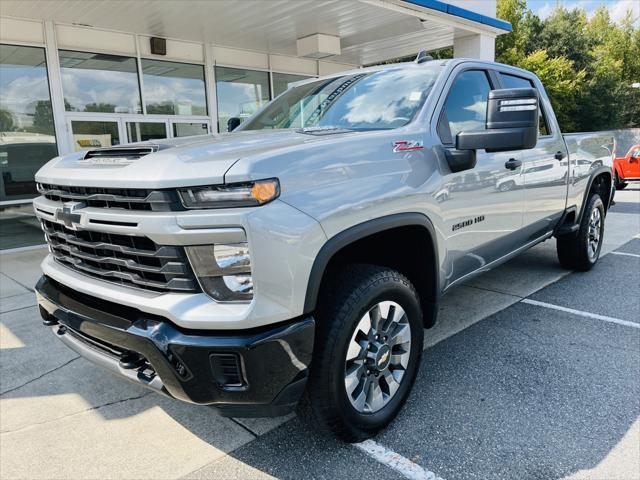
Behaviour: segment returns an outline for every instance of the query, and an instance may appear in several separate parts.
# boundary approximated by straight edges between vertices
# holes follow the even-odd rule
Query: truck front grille
[[[114,208],[128,210],[155,211],[179,211],[184,210],[176,191],[170,190],[128,189],[68,186],[38,183],[37,188],[39,193],[49,200],[60,202],[76,201],[84,203],[87,207],[108,208]]]
[[[115,283],[160,292],[196,292],[200,290],[183,248],[175,246],[159,246],[146,237],[114,234],[87,230],[71,230],[60,224],[42,219],[43,228],[54,259],[65,266],[91,276]]]

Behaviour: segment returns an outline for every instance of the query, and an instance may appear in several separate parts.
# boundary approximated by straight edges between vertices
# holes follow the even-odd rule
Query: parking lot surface
[[[1,318],[0,329],[0,478],[29,478],[347,478],[372,476],[376,478],[509,479],[573,478],[640,479],[640,188],[632,186],[616,195],[617,203],[607,217],[602,260],[588,273],[570,273],[560,268],[555,257],[555,241],[551,240],[448,293],[443,299],[438,326],[426,331],[425,352],[416,385],[406,407],[392,425],[370,442],[350,446],[317,434],[295,416],[272,419],[232,419],[220,417],[214,410],[171,401],[111,376],[64,347],[41,323],[31,290],[39,275],[38,264],[47,250],[39,249],[0,255]]]

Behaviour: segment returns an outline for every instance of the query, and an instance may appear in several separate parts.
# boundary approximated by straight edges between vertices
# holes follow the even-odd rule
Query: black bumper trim
[[[284,414],[293,409],[304,389],[312,356],[315,322],[312,316],[262,328],[234,331],[185,330],[174,325],[168,319],[77,292],[44,275],[36,286],[36,294],[45,325],[49,326],[63,342],[86,358],[134,382],[183,401],[218,406],[223,414],[235,415],[239,412],[247,416],[268,416]],[[241,359],[243,386],[227,386],[217,383],[210,360],[211,354],[232,353]],[[124,368],[118,353],[143,357],[136,368]]]

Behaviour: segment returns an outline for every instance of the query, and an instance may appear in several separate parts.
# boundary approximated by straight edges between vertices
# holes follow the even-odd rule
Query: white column
[[[55,27],[53,21],[45,21],[44,23],[46,54],[47,68],[50,87],[52,110],[57,142],[58,151],[60,155],[69,153],[74,150],[70,140],[70,133],[68,130],[65,115],[65,110],[61,80],[61,73],[56,40]]]
[[[454,57],[472,58],[493,61],[495,58],[495,37],[487,34],[472,34],[472,35],[456,38],[454,40]]]
[[[213,53],[213,49],[210,44],[204,43],[205,74],[205,78],[208,106],[208,114],[211,119],[211,133],[218,133],[218,122],[217,99],[217,95],[215,77],[215,61]]]

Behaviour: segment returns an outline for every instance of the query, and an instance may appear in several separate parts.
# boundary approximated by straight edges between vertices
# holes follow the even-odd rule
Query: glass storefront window
[[[215,67],[216,88],[218,109],[218,120],[219,132],[226,132],[228,119],[232,117],[237,117],[243,120],[249,117],[270,99],[269,76],[268,72],[224,67]]]
[[[135,142],[159,139],[163,139],[167,137],[166,126],[165,122],[126,122],[126,126],[128,142]]]
[[[94,121],[74,120],[71,123],[75,151],[81,151],[104,147],[114,146],[120,144],[119,131],[119,126],[117,121]]]
[[[273,73],[273,82],[274,98],[282,93],[287,90],[290,84],[299,81],[307,79],[312,77],[299,75],[279,73]]]
[[[7,45],[2,44],[0,48],[0,171],[2,178],[0,185],[0,202],[33,198],[37,195],[33,176],[43,164],[57,155],[57,151],[44,48]]]
[[[138,80],[137,63],[134,58],[115,55],[60,50],[59,55],[65,107],[66,111],[89,112],[124,113],[141,113],[140,89]]]
[[[142,59],[143,85],[147,114],[181,115],[207,115],[204,72],[204,67],[200,65],[154,60]]]
[[[207,123],[197,122],[199,123],[186,123],[180,122],[178,123],[173,123],[172,128],[174,137],[180,137],[200,135],[204,135],[208,134],[208,127]]]

